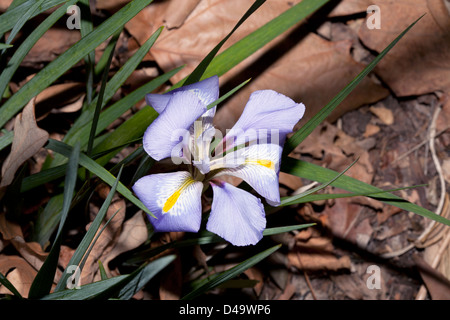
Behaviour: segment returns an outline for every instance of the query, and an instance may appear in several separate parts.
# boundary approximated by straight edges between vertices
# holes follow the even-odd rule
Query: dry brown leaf
[[[2,166],[2,179],[0,183],[0,187],[9,185],[13,181],[15,173],[20,166],[42,148],[47,141],[49,136],[46,131],[37,127],[34,111],[35,103],[34,97],[25,107],[22,113],[16,116],[14,127],[14,136],[12,144],[11,151]]]
[[[109,268],[108,263],[122,253],[136,248],[147,240],[148,232],[144,218],[141,212],[137,212],[134,216],[126,221],[123,225],[122,230],[118,239],[112,250],[110,251],[106,257],[102,258],[102,262],[108,274],[109,272]]]
[[[198,4],[199,4],[200,0],[191,0],[175,1],[171,0],[169,3],[165,17],[165,21],[164,21],[166,25],[169,29],[178,28],[183,24],[186,19],[192,12]]]
[[[64,83],[51,86],[45,89],[40,93],[36,97],[35,107],[36,111],[36,117],[40,120],[44,118],[50,111],[59,112],[73,112],[78,110],[81,108],[83,100],[85,88],[84,84],[74,82],[76,83]],[[69,111],[64,111],[65,107]]]
[[[367,124],[366,129],[363,135],[366,138],[371,136],[374,135],[380,131],[380,127],[376,125],[372,124],[368,123],[370,124]]]
[[[279,296],[277,300],[288,300],[294,295],[296,291],[296,287],[293,284],[289,283],[288,283],[284,289],[283,293]]]
[[[351,15],[359,13],[364,12],[366,11],[368,6],[366,2],[365,1],[357,0],[341,0],[333,9],[329,14],[329,17],[334,17]]]
[[[418,268],[421,276],[424,281],[430,295],[433,300],[450,300],[450,281],[443,275],[438,271],[430,266],[427,262],[418,256],[414,254],[413,259],[417,268]]]
[[[303,183],[301,179],[297,176],[296,176],[282,172],[280,172],[279,177],[279,183],[283,185],[284,185],[292,190],[296,190],[303,186]]]
[[[376,104],[378,105],[372,106],[368,109],[379,118],[384,124],[388,125],[392,125],[394,122],[394,116],[391,110],[387,108],[381,104],[380,105]]]
[[[27,298],[29,290],[34,279],[37,273],[38,272],[25,261],[25,260],[18,256],[12,256],[0,255],[0,272],[4,275],[6,275],[6,277],[23,297]],[[0,294],[11,294],[10,291],[0,284]]]
[[[14,246],[17,251],[35,270],[39,270],[49,253],[44,252],[42,248],[39,243],[33,242],[26,242],[23,235],[22,230],[19,224],[12,222],[7,220],[4,213],[0,213],[0,234],[2,235],[2,239],[9,242]]]
[[[45,32],[43,36],[39,38],[39,39],[33,47],[27,54],[21,64],[23,66],[41,68],[45,66],[44,63],[53,61],[60,55],[66,51],[81,38],[79,30],[70,30],[66,28],[58,28],[54,27]]]
[[[13,1],[14,0],[0,0],[0,11],[6,11]]]
[[[256,268],[252,267],[244,271],[244,272],[250,280],[255,280],[259,282],[253,287],[253,288],[257,296],[260,296],[262,290],[264,285],[264,275],[261,271]]]
[[[109,223],[98,238],[91,252],[87,259],[81,274],[81,284],[91,283],[92,281],[100,279],[98,261],[105,259],[112,250],[116,244],[121,232],[123,223],[125,216],[125,211],[126,205],[124,200],[114,197],[112,202],[106,213],[105,221],[107,221],[117,212],[113,219]],[[103,186],[98,189],[100,195],[105,199],[110,189],[109,187]],[[99,228],[98,233],[103,227],[105,222],[103,222]],[[88,229],[91,224],[87,225],[86,229]],[[97,209],[93,209],[93,211],[97,211]]]
[[[362,42],[371,49],[380,52],[396,37],[413,22],[421,16],[426,14],[396,45],[380,62],[374,70],[394,92],[398,97],[406,96],[419,95],[440,90],[444,92],[449,92],[450,84],[450,31],[450,14],[444,4],[444,0],[421,0],[399,1],[381,0],[376,3],[380,8],[381,18],[381,29],[368,29],[366,25],[362,24],[359,34]],[[362,1],[368,6],[370,1]]]
[[[373,178],[374,170],[370,160],[368,150],[364,149],[360,144],[356,143],[355,138],[349,136],[335,126],[323,121],[295,150],[293,156],[300,154],[310,154],[315,158],[321,160],[321,164],[325,163],[327,167],[336,171],[341,172],[349,166],[353,160],[359,159],[346,174],[366,183],[371,183]]]
[[[289,252],[287,256],[290,265],[300,270],[312,270],[316,271],[321,270],[337,271],[345,269],[349,270],[351,267],[351,259],[347,256],[337,257],[333,254],[329,253],[301,253],[299,261],[299,252]]]
[[[178,254],[177,257],[168,267],[166,267],[162,274],[160,287],[159,288],[159,294],[161,300],[179,300],[181,296],[182,290],[182,264],[181,259]]]
[[[96,3],[96,8],[99,9],[110,10],[114,9],[115,10],[123,6],[131,1],[132,0],[98,0],[94,3]]]
[[[205,0],[199,2],[180,28],[170,30],[166,27],[157,41],[150,51],[161,68],[166,72],[181,65],[187,66],[172,78],[172,82],[177,82],[190,73],[214,46],[218,44],[233,28],[238,21],[250,7],[253,2],[237,0]],[[174,13],[168,9],[174,3],[181,2],[172,0],[152,4],[143,10],[126,25],[127,29],[141,44],[150,37],[153,32],[162,25],[166,25],[165,21],[170,20]],[[222,48],[220,52],[288,9],[300,1],[272,0],[265,3],[242,24],[230,38]],[[282,39],[280,37],[255,54],[228,73],[223,77],[228,78],[248,65],[269,48]]]
[[[57,114],[60,113],[71,113],[79,111],[82,108],[85,96],[83,93],[77,100],[62,107],[60,108],[54,109],[50,112],[53,113]]]

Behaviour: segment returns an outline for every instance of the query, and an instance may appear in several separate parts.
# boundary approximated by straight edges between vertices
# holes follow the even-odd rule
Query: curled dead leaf
[[[10,153],[6,159],[2,166],[2,178],[0,183],[0,187],[9,185],[13,181],[15,173],[22,164],[40,150],[44,146],[48,139],[49,135],[46,131],[37,126],[34,112],[35,104],[35,97],[24,108],[23,112],[16,117],[14,127],[14,136]]]
[[[445,0],[421,0],[399,1],[381,0],[376,2],[380,9],[382,20],[380,29],[368,29],[364,23],[359,30],[359,35],[363,43],[371,49],[380,52],[399,34],[408,26],[421,16],[425,15],[378,64],[375,71],[392,90],[400,97],[424,94],[438,90],[448,92],[450,85],[450,14],[445,5]],[[360,1],[368,5],[370,1]]]

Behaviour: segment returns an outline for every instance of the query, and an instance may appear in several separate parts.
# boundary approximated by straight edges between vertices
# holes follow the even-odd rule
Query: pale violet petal
[[[242,114],[234,126],[227,134],[227,140],[236,137],[241,141],[235,144],[237,145],[247,140],[254,140],[256,136],[260,139],[269,138],[263,142],[276,143],[282,145],[285,139],[286,135],[292,131],[296,123],[303,117],[305,110],[305,106],[301,103],[297,103],[288,97],[276,92],[272,90],[260,90],[252,93],[244,109]],[[247,136],[246,140],[244,136]]]
[[[211,211],[206,227],[206,229],[218,235],[232,244],[238,246],[255,245],[263,236],[263,232],[266,226],[266,221],[264,207],[260,199],[243,190],[224,182],[212,183],[213,191],[213,199]]]
[[[167,106],[164,110],[153,122],[147,129],[143,138],[143,146],[145,151],[155,160],[160,160],[172,156],[179,156],[179,154],[173,155],[174,149],[179,150],[180,144],[185,147],[189,147],[189,129],[193,122],[206,111],[206,105],[200,101],[198,97],[188,91],[181,91],[173,94]]]
[[[201,81],[175,89],[164,94],[147,94],[145,97],[146,103],[151,106],[159,113],[163,112],[167,106],[172,95],[177,92],[189,91],[193,93],[206,105],[208,105],[213,102],[217,100],[219,96],[219,80],[217,76],[212,76],[212,77],[205,79]],[[211,108],[208,112],[208,116],[214,116],[215,112],[215,108]]]
[[[132,188],[136,195],[143,203],[156,217],[156,219],[150,216],[149,218],[157,232],[174,231],[197,232],[200,228],[202,211],[201,200],[201,195],[203,187],[203,183],[193,180],[189,172],[183,171],[178,172],[155,174],[142,177],[136,182]]]
[[[162,94],[146,94],[145,97],[146,104],[153,107],[159,114],[163,112],[165,108],[166,108],[173,93],[169,92],[170,93]]]
[[[213,178],[223,175],[230,175],[238,177],[247,182],[251,187],[268,201],[271,205],[276,206],[280,204],[279,181],[278,177],[279,173],[282,150],[281,146],[277,144],[255,144],[248,147],[242,148],[228,154],[224,157],[210,161],[210,169],[219,171]]]

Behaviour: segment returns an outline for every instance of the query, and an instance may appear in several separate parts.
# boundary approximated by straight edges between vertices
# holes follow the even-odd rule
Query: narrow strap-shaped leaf
[[[80,165],[99,177],[102,180],[112,187],[115,181],[115,177],[111,173],[105,169],[95,161],[88,157],[84,154],[80,152]],[[153,216],[153,214],[145,207],[143,203],[132,194],[132,192],[121,183],[118,184],[117,191],[134,204],[145,212]],[[47,144],[46,148],[50,149],[67,157],[68,157],[72,149],[72,147],[62,142],[51,139],[49,139],[49,143]]]
[[[14,26],[9,35],[7,39],[6,44],[10,44],[15,37],[19,32],[25,23],[28,21],[41,5],[44,1],[45,0],[38,0],[26,11],[20,17]],[[1,50],[1,54],[3,54],[5,49]]]
[[[355,193],[368,192],[383,192],[383,194],[378,195],[376,199],[390,205],[395,206],[404,210],[410,211],[425,217],[450,226],[450,220],[449,220],[426,209],[390,193],[384,193],[384,191],[376,187],[345,175],[331,184],[332,186]],[[302,160],[298,160],[291,157],[286,157],[281,164],[281,171],[287,173],[310,180],[324,183],[336,176],[337,172]]]
[[[1,136],[0,137],[0,151],[6,147],[11,144],[14,136],[14,131],[2,130],[3,135]]]
[[[21,299],[23,299],[22,295],[21,295],[10,281],[0,272],[0,284],[1,284],[9,290],[17,297]]]
[[[282,206],[286,205],[288,203],[294,203],[298,200],[309,195],[319,191],[325,188],[334,182],[338,179],[346,172],[357,162],[359,158],[358,158],[350,164],[347,168],[327,182],[319,186],[312,189],[306,191],[300,194],[289,197],[287,199],[283,199],[280,204]]]
[[[98,262],[99,268],[101,279],[101,280],[105,280],[109,278],[103,265],[101,261],[99,260]]]
[[[87,35],[54,60],[38,73],[17,92],[0,108],[0,128],[4,126],[7,121],[23,108],[23,107],[31,98],[35,96],[61,76],[65,72],[118,30],[153,0],[135,0],[130,2],[100,25],[92,32]]]
[[[91,13],[89,0],[79,0],[78,5],[80,8],[80,17],[82,17],[80,25],[81,28],[80,32],[82,38],[94,30]],[[94,74],[95,56],[95,52],[94,50],[90,52],[84,59],[86,67],[86,79],[87,77],[86,86],[86,99],[89,104],[92,100],[93,92]]]
[[[106,66],[103,72],[101,85],[97,99],[96,105],[93,113],[91,126],[90,133],[88,141],[86,154],[90,157],[92,151],[94,139],[97,128],[98,121],[101,109],[104,102],[103,100],[109,72],[110,66],[114,53],[115,44],[110,54],[107,61]],[[116,44],[119,37],[119,33],[116,33],[115,37],[110,41]]]
[[[10,48],[14,46],[10,44],[0,43],[0,50]]]
[[[195,298],[206,292],[235,277],[256,264],[270,255],[281,247],[281,244],[265,250],[250,258],[246,260],[234,267],[228,270],[223,272],[216,276],[211,280],[200,286],[189,293],[185,296],[180,299],[185,300],[190,300]]]
[[[363,79],[364,77],[368,75],[379,62],[395,45],[423,16],[421,16],[408,27],[387,46],[377,57],[362,70],[358,76],[357,76],[342,90],[324,107],[312,118],[289,138],[284,145],[283,155],[287,155],[295,149],[318,125],[323,122],[328,115],[344,100]]]
[[[74,265],[79,266],[81,270],[83,266],[80,265],[84,256],[86,259],[90,251],[89,248],[92,248],[95,242],[93,240],[98,231],[110,205],[119,183],[119,181],[122,170],[121,170],[116,178],[108,195],[90,226],[88,230],[69,261],[68,266]],[[66,268],[57,285],[54,292],[64,290],[67,280],[69,276]]]
[[[34,29],[17,49],[3,70],[0,76],[0,92],[3,93],[6,89],[13,76],[20,64],[31,49],[35,44],[49,28],[57,22],[66,12],[66,6],[62,6],[51,14]],[[65,5],[69,6],[74,4],[78,1],[72,0]]]
[[[96,282],[87,284],[82,286],[78,289],[67,289],[52,293],[43,297],[42,300],[89,300],[95,298],[103,293],[110,288],[113,287],[124,280],[129,276],[127,275],[122,275],[114,277],[105,280],[101,280]]]
[[[405,190],[424,186],[426,185],[418,185],[414,186],[397,188],[380,191],[372,192],[348,193],[343,193],[321,194],[312,194],[306,195],[300,198],[293,200],[289,197],[282,197],[280,206],[286,206],[295,204],[311,202],[316,201],[334,199],[345,198],[361,196],[371,197],[377,199],[376,195],[381,195],[398,191]]]
[[[25,12],[32,6],[33,6],[36,1],[34,0],[27,1],[22,1],[23,3],[9,10],[0,16],[0,35],[12,29],[17,22],[23,14]],[[69,0],[48,0],[43,2],[41,6],[34,12],[30,18],[32,18],[37,15],[53,7],[64,3]]]
[[[76,144],[71,152],[67,169],[65,183],[63,204],[60,222],[56,237],[50,252],[36,276],[30,288],[29,297],[33,299],[42,297],[50,292],[57,267],[62,239],[62,231],[70,209],[77,178],[77,172],[79,157],[79,144]]]

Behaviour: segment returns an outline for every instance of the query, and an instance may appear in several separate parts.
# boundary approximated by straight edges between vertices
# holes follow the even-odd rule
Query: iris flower
[[[199,82],[176,89],[164,94],[146,94],[146,102],[160,114],[147,129],[143,137],[143,149],[154,159],[158,161],[170,157],[175,164],[187,164],[187,170],[174,172],[153,174],[142,177],[133,185],[133,191],[143,203],[157,218],[149,216],[156,232],[180,231],[189,232],[198,232],[201,226],[202,214],[201,196],[207,187],[212,186],[213,198],[211,209],[206,228],[236,246],[254,245],[262,238],[266,223],[264,207],[261,199],[248,192],[220,179],[227,174],[243,179],[262,197],[272,206],[280,205],[279,183],[278,179],[282,149],[287,134],[292,132],[294,126],[303,116],[305,109],[304,105],[272,90],[260,90],[252,93],[240,118],[223,139],[212,123],[217,107],[206,108],[219,98],[219,78],[215,76]],[[220,141],[215,148],[211,146],[212,139]]]

